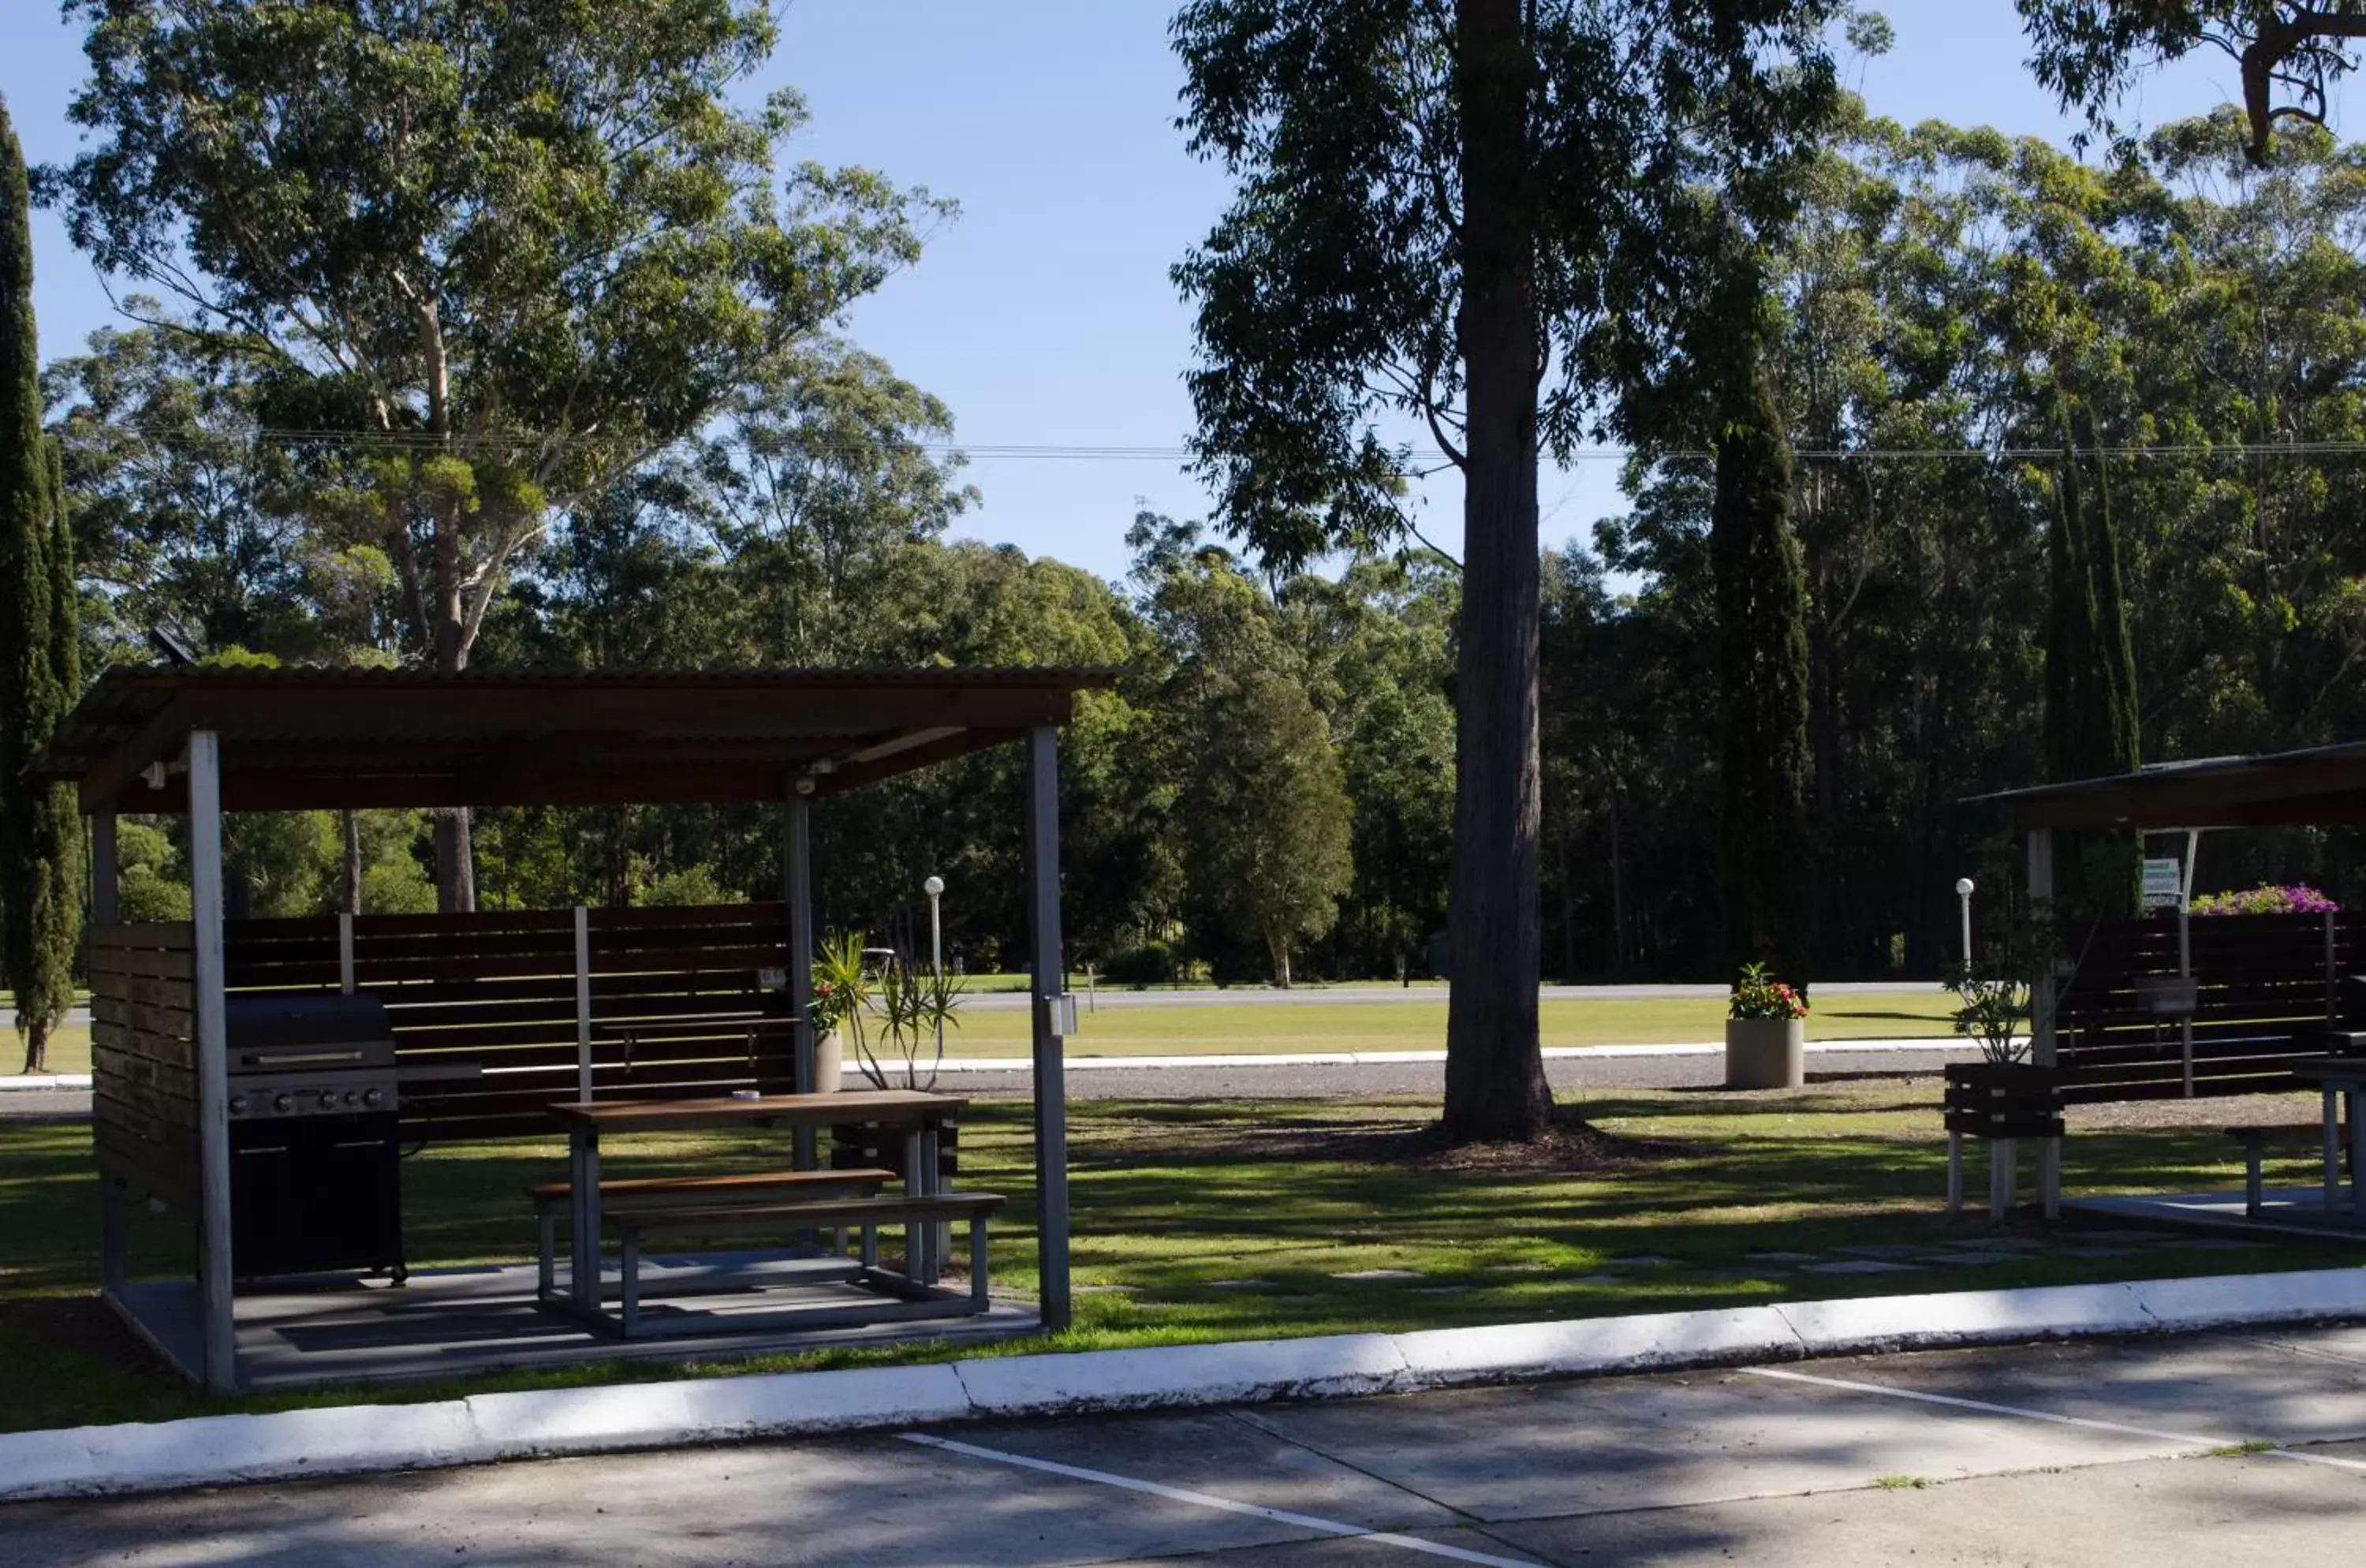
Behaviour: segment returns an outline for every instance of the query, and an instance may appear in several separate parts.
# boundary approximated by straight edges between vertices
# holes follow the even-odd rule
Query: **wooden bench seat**
[[[2288,1123],[2229,1127],[2223,1131],[2241,1145],[2246,1157],[2246,1216],[2258,1218],[2263,1207],[2262,1161],[2269,1148],[2291,1148],[2322,1152],[2324,1136],[2322,1124]],[[2348,1143],[2346,1135],[2339,1140],[2342,1158],[2346,1159]]]
[[[986,1218],[1007,1201],[999,1193],[964,1191],[919,1196],[890,1195],[825,1198],[786,1202],[749,1201],[697,1202],[664,1207],[632,1207],[603,1215],[603,1223],[622,1242],[622,1323],[628,1337],[639,1327],[639,1260],[644,1243],[652,1238],[738,1235],[762,1229],[859,1228],[862,1235],[861,1263],[866,1276],[880,1279],[876,1233],[881,1226],[902,1224],[910,1232],[922,1224],[967,1220],[970,1229],[970,1291],[966,1312],[976,1315],[989,1311]]]
[[[884,1168],[697,1176],[619,1179],[599,1183],[603,1212],[700,1201],[762,1202],[807,1192],[816,1196],[866,1196],[900,1178]],[[535,1183],[527,1190],[536,1213],[539,1252],[538,1289],[545,1299],[555,1294],[555,1265],[558,1222],[572,1202],[573,1188],[568,1180]]]

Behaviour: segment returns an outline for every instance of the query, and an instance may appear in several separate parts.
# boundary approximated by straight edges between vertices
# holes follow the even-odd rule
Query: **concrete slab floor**
[[[2366,1327],[1923,1354],[1238,1410],[967,1426],[910,1440],[881,1435],[0,1508],[0,1568],[259,1563],[279,1568],[492,1562],[513,1568],[590,1562],[697,1568],[733,1563],[1016,1568],[1074,1563],[1221,1564],[1227,1568],[1711,1562],[1846,1568],[1906,1561],[2150,1565],[2188,1560],[2205,1529],[2211,1562],[2243,1562],[2352,1550],[2366,1511]],[[2203,1452],[2248,1438],[2311,1443],[2306,1460]]]

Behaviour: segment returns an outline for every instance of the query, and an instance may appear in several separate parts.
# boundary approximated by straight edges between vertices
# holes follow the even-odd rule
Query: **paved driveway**
[[[1000,1565],[1153,1563],[1232,1568],[1420,1568],[1421,1564],[1750,1563],[1837,1568],[1912,1562],[2106,1565],[2349,1562],[2366,1521],[2366,1330],[2322,1330],[1887,1358],[1219,1412],[997,1426],[198,1493],[165,1497],[0,1508],[0,1563],[35,1565],[643,1564]]]

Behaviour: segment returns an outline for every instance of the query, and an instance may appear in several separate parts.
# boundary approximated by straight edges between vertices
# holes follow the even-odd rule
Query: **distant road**
[[[1445,1002],[1448,988],[1436,985],[1405,987],[1382,984],[1281,989],[1252,987],[1144,990],[1101,987],[1093,993],[1098,1008],[1172,1008],[1177,1007],[1369,1004]],[[1706,999],[1725,998],[1730,987],[1718,984],[1637,984],[1633,985],[1546,986],[1539,988],[1539,998],[1549,1001]],[[1826,982],[1812,987],[1816,997],[1928,991],[1935,995],[1941,987],[1933,981],[1901,980],[1876,982]],[[1024,1010],[1027,998],[1022,992],[973,993],[963,1005],[987,1010]],[[1070,977],[1083,996],[1081,978]]]

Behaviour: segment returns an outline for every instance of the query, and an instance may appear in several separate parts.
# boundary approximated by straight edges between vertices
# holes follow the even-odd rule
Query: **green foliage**
[[[1153,940],[1117,949],[1109,955],[1102,967],[1101,976],[1111,985],[1139,987],[1173,983],[1177,974],[1177,957],[1171,946],[1165,942]]]
[[[1810,1004],[1791,985],[1774,978],[1763,963],[1751,963],[1742,966],[1729,994],[1727,1015],[1729,1019],[1748,1021],[1788,1021],[1807,1018]]]
[[[864,961],[865,933],[851,931],[822,939],[813,962],[811,1026],[817,1036],[841,1030],[851,1035],[860,1055],[874,977]]]
[[[852,1032],[860,1069],[873,1088],[925,1090],[935,1088],[941,1062],[945,1031],[958,1028],[964,985],[960,976],[914,970],[900,964],[890,964],[878,976],[875,989],[876,1034],[860,1027]]]
[[[700,432],[738,391],[780,372],[852,301],[918,255],[918,222],[949,209],[862,169],[777,168],[776,149],[805,119],[800,101],[783,90],[746,109],[728,101],[732,85],[767,60],[778,35],[769,8],[747,0],[627,0],[589,8],[569,0],[247,4],[242,0],[70,0],[68,15],[85,21],[92,73],[69,112],[89,134],[87,152],[41,176],[74,239],[102,267],[175,295],[200,350],[259,366],[277,422],[377,438],[379,446],[310,455],[300,468],[317,560],[374,549],[393,564],[400,645],[445,671],[462,667],[510,573],[559,513],[584,504],[669,442]]]
[[[1755,262],[1737,262],[1713,327],[1727,358],[1716,374],[1715,493],[1710,507],[1710,553],[1717,599],[1722,783],[1719,870],[1727,958],[1734,964],[1771,964],[1794,976],[1813,975],[1815,848],[1810,829],[1809,674],[1806,590],[1800,547],[1790,525],[1793,470],[1785,417],[1762,351],[1761,300]]]
[[[80,693],[79,631],[66,493],[56,451],[42,431],[27,173],[6,105],[0,105],[0,973],[15,998],[17,1027],[26,1039],[26,1071],[43,1071],[47,1037],[72,1003],[72,968],[81,925],[81,817],[73,789],[24,776]]]
[[[745,893],[723,887],[711,866],[701,863],[653,875],[641,888],[638,902],[647,907],[703,906],[747,903]]]

